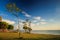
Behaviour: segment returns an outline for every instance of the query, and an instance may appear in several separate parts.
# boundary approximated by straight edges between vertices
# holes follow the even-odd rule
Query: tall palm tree
[[[19,27],[20,29],[19,24],[19,17],[17,13],[17,12],[21,12],[22,10],[17,7],[15,3],[10,3],[6,5],[6,7],[8,10],[10,12],[15,16],[18,18],[18,29],[19,36],[20,38],[20,33],[19,30],[20,32]],[[15,14],[15,12],[16,12],[16,13]]]

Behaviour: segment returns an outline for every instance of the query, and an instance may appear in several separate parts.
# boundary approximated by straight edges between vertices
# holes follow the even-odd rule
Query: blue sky
[[[32,21],[32,25],[31,25],[33,30],[60,30],[59,27],[60,29],[60,24],[59,26],[60,22],[60,0],[0,0],[0,16],[2,16],[3,20],[3,21],[7,21],[7,22],[14,25],[15,27],[16,29],[17,25],[17,19],[14,15],[13,16],[11,12],[7,12],[9,11],[6,9],[6,5],[9,3],[15,3],[16,4],[18,8],[22,9],[22,12],[17,13],[21,21],[24,21],[27,17],[28,18]],[[22,24],[21,22],[19,23]],[[12,22],[13,23],[11,23],[11,22]],[[16,24],[14,24],[14,23],[15,23]],[[35,28],[35,26],[36,26],[36,27]]]

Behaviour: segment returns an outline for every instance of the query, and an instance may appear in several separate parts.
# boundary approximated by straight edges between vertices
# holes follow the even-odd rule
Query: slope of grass
[[[0,40],[5,40],[3,39],[12,40],[60,40],[60,35],[56,35],[44,34],[30,34],[24,33],[20,33],[20,37],[22,38],[19,38],[19,33],[9,33],[5,32],[7,33],[1,32],[0,35]]]

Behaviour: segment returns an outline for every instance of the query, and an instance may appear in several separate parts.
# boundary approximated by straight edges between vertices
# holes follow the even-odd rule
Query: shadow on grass
[[[0,40],[60,40],[60,38],[45,38],[47,39],[41,38],[20,38],[8,39],[9,38],[6,39],[0,38]]]
[[[45,38],[47,39],[41,38],[18,38],[13,40],[60,40],[60,38]]]

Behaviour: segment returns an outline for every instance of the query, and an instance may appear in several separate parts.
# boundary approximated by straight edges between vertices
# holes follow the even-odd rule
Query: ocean
[[[32,30],[31,33],[40,34],[49,34],[56,35],[60,35],[60,30]]]

